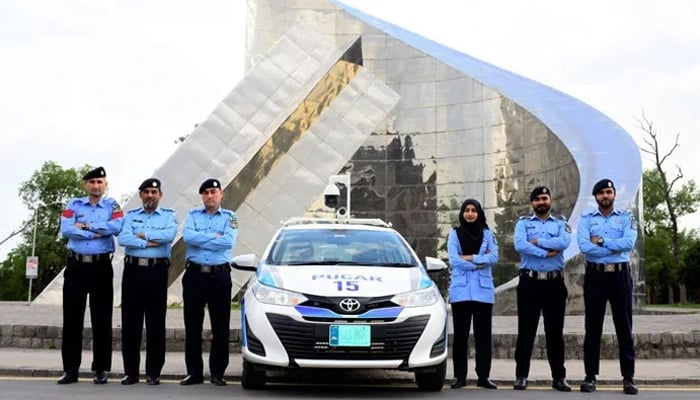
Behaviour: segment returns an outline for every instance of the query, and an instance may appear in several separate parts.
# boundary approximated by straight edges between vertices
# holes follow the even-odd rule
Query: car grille
[[[424,330],[430,318],[429,315],[418,316],[412,317],[401,323],[382,324],[371,324],[371,343],[369,347],[330,347],[329,342],[329,323],[314,323],[297,321],[287,316],[270,313],[266,313],[268,319],[292,361],[296,359],[319,359],[326,360],[331,359],[354,360],[378,360],[401,359],[405,364],[415,344]]]
[[[308,300],[301,304],[306,306],[318,308],[324,308],[339,314],[343,314],[347,315],[352,314],[361,314],[371,310],[385,308],[395,307],[398,305],[389,300],[394,296],[372,297],[356,297],[355,299],[359,301],[361,305],[359,309],[353,312],[349,312],[341,309],[339,305],[341,301],[348,297],[335,297],[317,296],[304,293]]]
[[[246,330],[245,335],[246,333],[246,345],[249,351],[253,353],[264,357],[266,354],[264,347],[262,343],[253,333],[250,328],[250,326],[246,316],[245,320]]]

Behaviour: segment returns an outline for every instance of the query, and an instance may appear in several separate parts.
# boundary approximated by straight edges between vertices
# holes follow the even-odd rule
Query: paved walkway
[[[0,302],[0,325],[35,325],[62,326],[62,310],[60,306],[28,304],[21,302]],[[692,313],[683,313],[645,314],[635,315],[633,319],[635,332],[642,332],[651,334],[668,333],[684,333],[694,331],[700,332],[700,311]],[[493,332],[504,334],[517,334],[517,316],[493,316]],[[568,315],[565,319],[564,333],[576,334],[584,333],[584,320],[583,315]],[[167,309],[166,327],[177,329],[184,327],[183,314],[182,309]],[[231,316],[231,328],[240,328],[240,312],[233,310]],[[121,327],[121,309],[115,308],[113,314],[113,328]],[[615,333],[612,318],[609,314],[605,319],[604,333]],[[85,327],[90,326],[89,309],[85,314]],[[539,333],[544,333],[543,324],[539,323]],[[209,328],[208,316],[205,320],[205,327]]]
[[[7,348],[0,348],[0,375],[57,377],[61,372],[60,350]],[[636,366],[636,379],[642,384],[700,384],[700,356],[689,359],[656,359],[638,360]],[[61,306],[31,305],[24,303],[0,302],[0,325],[10,326],[19,325],[62,326]],[[641,314],[634,317],[635,331],[653,334],[673,332],[690,333],[700,342],[700,313],[675,313],[659,315]],[[515,363],[510,359],[493,359],[491,378],[502,386],[509,387],[512,383]],[[179,379],[185,374],[183,352],[169,352],[166,356],[166,364],[163,371],[163,379]],[[618,360],[601,360],[600,383],[619,384],[620,376]],[[530,381],[548,386],[551,378],[547,361],[534,359],[532,363]],[[493,333],[517,333],[517,318],[513,316],[494,316]],[[412,381],[413,375],[409,373],[394,371],[371,372],[371,380]],[[574,334],[583,333],[583,315],[566,316],[565,333]],[[569,380],[574,383],[584,377],[582,360],[568,360],[567,365]],[[228,379],[239,380],[241,373],[241,354],[232,353],[227,374]],[[182,309],[168,309],[167,328],[182,329]],[[112,381],[117,381],[123,372],[121,353],[115,350],[113,357]],[[81,373],[88,376],[92,356],[90,351],[84,351]],[[240,314],[232,312],[231,329],[240,329]],[[121,327],[120,309],[114,309],[114,327]],[[608,316],[604,328],[606,333],[614,333],[612,322]],[[470,379],[473,379],[473,360],[470,360]],[[448,366],[448,379],[452,376],[451,360]],[[90,318],[86,316],[86,327]]]

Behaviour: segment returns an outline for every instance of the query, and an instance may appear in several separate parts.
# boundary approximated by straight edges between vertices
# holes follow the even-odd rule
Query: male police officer
[[[101,166],[88,172],[82,179],[88,196],[70,200],[63,211],[61,219],[61,234],[67,239],[68,257],[64,273],[62,355],[64,373],[57,383],[66,384],[77,382],[79,368],[81,361],[83,324],[87,297],[89,294],[93,341],[93,356],[92,369],[95,373],[93,380],[95,384],[107,384],[107,371],[111,370],[112,342],[113,275],[111,260],[114,249],[114,235],[118,234],[122,225],[123,213],[118,203],[114,200],[103,196],[107,187],[106,172]]]
[[[229,327],[232,284],[230,274],[230,266],[231,252],[237,238],[237,218],[234,212],[221,207],[223,194],[220,182],[215,179],[207,179],[201,185],[199,190],[204,206],[193,209],[189,212],[184,225],[183,239],[186,244],[186,270],[182,280],[186,342],[185,356],[187,375],[179,384],[186,385],[203,383],[202,336],[202,327],[204,315],[204,307],[208,306],[212,332],[212,343],[210,351],[209,364],[212,384],[219,386],[225,386],[224,373],[229,361]]]
[[[596,376],[599,372],[600,340],[602,333],[606,304],[609,300],[618,341],[621,374],[623,378],[623,391],[627,394],[637,394],[638,390],[633,381],[635,361],[635,353],[632,332],[632,282],[629,263],[629,253],[634,247],[637,236],[637,228],[630,211],[614,209],[614,203],[616,192],[614,183],[608,178],[598,181],[594,186],[592,191],[599,209],[583,214],[577,228],[577,241],[581,252],[585,255],[586,267],[584,282],[585,325],[584,356],[585,379],[579,390],[583,392],[593,392],[596,388]]]
[[[144,181],[139,187],[139,193],[143,206],[127,212],[122,230],[118,237],[120,245],[125,247],[125,253],[122,283],[122,351],[125,375],[121,381],[122,385],[130,385],[139,382],[140,351],[144,318],[146,327],[146,384],[151,385],[158,385],[165,358],[165,321],[166,315],[168,270],[171,245],[176,235],[178,225],[174,210],[160,207],[159,202],[162,197],[161,182],[154,177]]]
[[[553,379],[552,386],[555,390],[569,392],[572,388],[566,383],[565,354],[563,331],[566,301],[568,292],[564,282],[563,267],[563,252],[570,244],[570,228],[563,217],[555,218],[551,213],[551,192],[547,187],[539,186],[531,192],[530,199],[534,214],[528,217],[521,217],[515,226],[514,247],[521,254],[520,275],[517,291],[518,333],[515,356],[516,366],[516,381],[513,389],[526,390],[534,341],[541,312],[543,319],[546,337],[547,355]]]

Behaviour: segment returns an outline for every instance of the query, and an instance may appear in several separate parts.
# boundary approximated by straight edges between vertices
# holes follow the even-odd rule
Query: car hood
[[[258,271],[258,279],[261,283],[300,293],[331,297],[349,295],[361,297],[371,297],[391,295],[410,291],[430,286],[431,280],[421,267],[379,267],[345,266],[330,265],[332,266],[262,266]]]

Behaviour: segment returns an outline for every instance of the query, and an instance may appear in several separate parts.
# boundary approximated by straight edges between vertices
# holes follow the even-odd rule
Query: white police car
[[[424,267],[402,235],[380,220],[293,219],[284,223],[264,252],[256,268],[256,257],[251,254],[233,257],[234,268],[257,271],[250,282],[242,303],[242,328],[241,339],[243,363],[242,386],[247,389],[260,389],[266,384],[266,370],[292,368],[325,368],[394,369],[414,372],[417,386],[422,390],[439,391],[444,385],[448,344],[446,307],[439,291],[426,271],[446,269],[445,262],[428,256]]]

